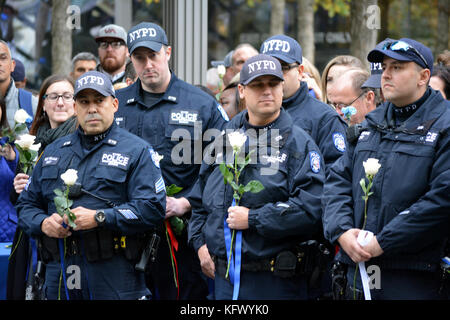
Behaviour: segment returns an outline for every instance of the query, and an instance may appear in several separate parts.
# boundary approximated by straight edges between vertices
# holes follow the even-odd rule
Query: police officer
[[[238,131],[247,135],[246,145],[242,148],[248,153],[250,147],[257,156],[243,171],[239,183],[245,185],[251,180],[259,180],[265,189],[257,193],[245,193],[237,206],[232,206],[233,192],[229,184],[225,185],[219,164],[229,158],[225,136],[216,140],[215,153],[217,157],[212,163],[204,162],[195,189],[196,201],[192,201],[193,205],[193,212],[189,226],[189,241],[198,252],[205,272],[215,277],[215,299],[231,299],[237,283],[231,284],[230,279],[226,278],[227,258],[226,239],[224,233],[224,218],[228,228],[242,232],[242,250],[239,293],[238,299],[307,299],[306,277],[303,272],[305,266],[299,262],[308,260],[304,253],[296,247],[302,240],[307,240],[319,230],[321,217],[320,200],[324,178],[324,165],[319,149],[309,135],[302,129],[294,125],[293,120],[285,110],[281,108],[283,89],[283,73],[279,61],[268,55],[260,54],[250,58],[245,62],[241,71],[239,89],[240,97],[245,99],[247,109],[234,117],[227,126],[226,132]]]
[[[221,130],[227,119],[226,113],[216,100],[201,90],[177,78],[168,65],[172,51],[164,31],[161,27],[153,23],[143,22],[129,29],[127,42],[132,62],[138,76],[137,81],[130,86],[118,91],[119,109],[115,117],[117,124],[151,143],[158,155],[163,157],[160,163],[164,180],[167,186],[174,184],[184,189],[175,196],[167,198],[166,218],[177,216],[185,219],[189,218],[191,206],[187,196],[197,178],[203,150],[209,138],[202,139],[206,130],[214,128]],[[171,238],[171,243],[178,242],[178,250],[171,250],[166,240],[165,229],[161,226],[161,240],[156,262],[151,265],[147,284],[152,288],[156,298],[167,299],[204,299],[208,293],[208,287],[199,265],[198,259],[194,251],[187,246],[187,231],[175,238]],[[174,258],[178,271],[172,268]],[[178,277],[175,284],[174,278],[177,273]]]
[[[302,49],[299,43],[294,39],[285,35],[276,35],[269,38],[263,42],[260,49],[260,53],[266,54],[275,57],[280,61],[282,68],[284,77],[283,94],[283,106],[292,118],[295,124],[305,130],[313,139],[319,147],[323,155],[327,174],[329,166],[337,160],[346,151],[346,124],[332,108],[309,95],[307,83],[301,81],[304,68],[302,64]]]
[[[449,226],[450,195],[450,103],[428,85],[433,66],[433,56],[430,49],[421,43],[411,39],[404,39],[388,41],[382,48],[376,48],[369,53],[368,60],[373,63],[382,63],[383,70],[381,84],[386,102],[367,115],[358,138],[343,157],[331,168],[324,190],[324,214],[323,221],[326,239],[341,246],[337,259],[348,265],[347,280],[348,295],[357,297],[362,287],[358,270],[356,277],[356,288],[352,288],[356,262],[363,262],[373,270],[370,292],[372,299],[438,299],[439,278],[438,268]],[[369,158],[378,159],[381,166],[374,178],[365,218],[365,206],[360,180],[366,176],[362,163]],[[376,236],[364,247],[356,239],[363,225]]]
[[[75,133],[59,139],[49,145],[35,167],[29,186],[22,192],[16,207],[19,214],[19,225],[28,235],[41,238],[42,256],[46,263],[45,290],[47,299],[138,299],[149,294],[145,284],[144,274],[136,271],[134,267],[139,258],[145,242],[144,234],[162,221],[165,207],[165,192],[160,170],[152,160],[151,155],[152,149],[146,142],[115,125],[114,117],[118,104],[112,84],[108,76],[96,71],[89,71],[77,80],[74,94],[77,117],[80,126]],[[76,217],[73,230],[67,226],[67,218],[63,218],[56,212],[53,189],[65,189],[60,175],[70,168],[78,171],[78,188],[82,192],[69,197],[73,200],[72,211]]]

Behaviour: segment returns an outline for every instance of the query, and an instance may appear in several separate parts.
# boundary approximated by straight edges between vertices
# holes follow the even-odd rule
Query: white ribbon
[[[364,262],[359,262],[359,268],[364,292],[365,300],[371,300],[371,297],[369,285],[369,277],[368,277]],[[357,242],[363,247],[370,243],[374,235],[372,232],[365,230],[360,230],[360,231],[357,238]]]

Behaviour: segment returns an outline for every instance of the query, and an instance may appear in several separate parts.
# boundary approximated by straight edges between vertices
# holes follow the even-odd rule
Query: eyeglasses
[[[123,45],[126,45],[121,41],[114,41],[112,42],[102,41],[100,42],[99,43],[99,48],[103,49],[107,49],[110,44],[113,49],[117,49]]]
[[[74,95],[72,93],[66,92],[62,94],[53,93],[45,94],[43,97],[43,99],[47,99],[52,102],[56,102],[60,97],[62,98],[64,102],[72,102],[73,100]]]
[[[405,51],[403,52],[411,51],[415,53],[422,61],[429,70],[430,68],[426,60],[422,54],[416,49],[409,44],[403,41],[398,40],[400,41],[390,42],[386,43],[383,47],[383,50],[400,51]]]
[[[283,73],[285,73],[294,68],[298,67],[299,65],[296,63],[292,63],[294,64],[282,64],[281,67]]]
[[[348,104],[340,103],[328,103],[337,110],[341,110],[342,108],[352,106],[354,102],[355,102],[360,98],[367,92],[365,91],[363,91],[358,97]]]

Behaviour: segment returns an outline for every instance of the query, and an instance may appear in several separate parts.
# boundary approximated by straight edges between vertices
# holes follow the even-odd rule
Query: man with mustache
[[[162,158],[160,163],[164,180],[167,186],[174,184],[183,189],[174,196],[167,197],[166,220],[175,216],[187,220],[191,213],[191,205],[189,199],[189,193],[197,178],[204,149],[211,139],[205,132],[213,133],[216,137],[228,119],[226,113],[213,97],[198,88],[179,79],[169,67],[172,49],[169,45],[165,31],[155,23],[143,22],[129,29],[127,44],[138,79],[131,86],[117,91],[119,109],[115,116],[117,124],[148,141]],[[165,225],[161,224],[160,232],[161,240],[156,261],[151,264],[147,280],[155,298],[166,299],[205,299],[208,292],[207,282],[201,271],[197,255],[187,244],[187,235],[186,228],[177,236],[170,239],[171,244],[178,243],[177,249],[171,249],[166,239]]]
[[[101,28],[95,40],[98,45],[98,55],[100,62],[97,68],[97,70],[109,75],[114,85],[115,84],[121,82],[127,82],[124,76],[126,63],[128,59],[128,49],[126,44],[127,38],[127,34],[124,28],[114,24],[110,24]]]
[[[77,80],[74,95],[77,118],[80,126],[75,133],[63,137],[48,145],[33,171],[29,184],[21,194],[16,207],[20,216],[19,225],[29,235],[40,239],[41,256],[46,265],[45,282],[46,299],[86,300],[90,299],[109,300],[136,300],[151,294],[145,284],[144,273],[135,270],[135,265],[139,260],[149,232],[162,222],[164,216],[165,202],[164,182],[158,165],[151,156],[153,149],[143,140],[118,127],[114,121],[114,114],[119,106],[109,77],[97,71],[91,71],[84,74]],[[66,190],[61,175],[69,169],[77,170],[77,183],[81,184],[82,192],[68,195],[73,202],[71,210],[76,216],[74,228],[69,227],[67,216],[61,217],[56,211],[54,189]]]
[[[361,131],[349,146],[349,150],[331,168],[325,184],[323,202],[324,208],[323,221],[325,236],[329,241],[341,247],[336,259],[347,266],[347,298],[363,298],[361,278],[354,263],[366,262],[367,270],[371,267],[379,271],[373,287],[365,290],[365,294],[370,293],[372,299],[390,300],[417,299],[439,299],[440,284],[439,280],[441,259],[450,225],[450,103],[428,85],[434,62],[431,50],[420,42],[407,38],[397,40],[391,39],[369,53],[368,62],[382,64],[381,88],[386,101],[367,115],[361,125]],[[363,199],[364,193],[360,180],[367,179],[363,164],[370,158],[378,159],[381,166],[374,177],[367,205]],[[375,236],[363,247],[357,239],[361,229],[372,232]]]

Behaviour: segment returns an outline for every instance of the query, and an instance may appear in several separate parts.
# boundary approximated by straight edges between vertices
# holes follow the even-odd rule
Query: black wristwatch
[[[94,215],[95,220],[100,228],[102,226],[105,224],[105,218],[106,220],[105,214],[103,210],[97,210],[95,216]]]

